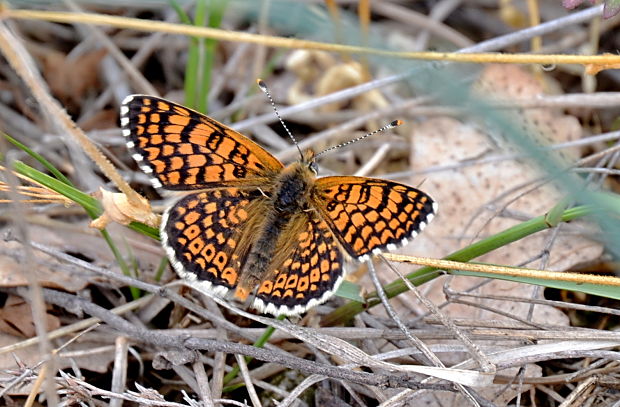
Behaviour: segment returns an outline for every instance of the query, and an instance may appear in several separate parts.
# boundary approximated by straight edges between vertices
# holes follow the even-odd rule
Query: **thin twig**
[[[262,403],[261,403],[255,388],[252,382],[245,359],[243,356],[236,354],[235,358],[240,369],[244,383],[254,407],[262,407]]]
[[[127,359],[128,341],[126,337],[122,336],[116,337],[115,355],[112,376],[112,380],[111,391],[117,393],[122,393],[125,389],[127,377],[128,360]],[[110,401],[110,407],[122,407],[122,400],[115,398]]]

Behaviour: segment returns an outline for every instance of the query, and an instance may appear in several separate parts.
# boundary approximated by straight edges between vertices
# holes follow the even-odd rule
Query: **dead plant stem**
[[[488,264],[465,263],[455,261],[436,259],[405,255],[401,255],[390,253],[386,253],[382,255],[387,259],[393,261],[434,267],[439,269],[468,271],[515,277],[536,278],[534,279],[570,282],[581,284],[590,284],[620,287],[620,278],[617,277],[565,272],[555,272],[551,271],[513,267],[507,267]]]
[[[316,50],[345,53],[400,58],[405,59],[471,63],[536,64],[552,65],[569,64],[611,66],[615,64],[620,64],[620,55],[606,55],[522,54],[484,53],[413,52],[392,51],[356,46],[352,46],[256,34],[180,24],[107,15],[86,13],[60,12],[21,9],[17,10],[8,8],[1,11],[5,18],[39,20],[73,24],[78,23],[98,25],[103,25],[149,32],[162,32],[193,37],[216,39],[222,41],[243,42],[281,48]]]

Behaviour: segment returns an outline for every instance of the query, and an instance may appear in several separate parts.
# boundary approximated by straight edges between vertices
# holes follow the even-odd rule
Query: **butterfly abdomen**
[[[278,240],[294,215],[308,207],[307,197],[312,177],[300,163],[294,163],[282,171],[271,194],[272,206],[270,204],[268,213],[264,214],[265,218],[258,232],[257,238],[251,249],[237,288],[234,296],[243,301],[255,289],[264,278],[275,253]]]

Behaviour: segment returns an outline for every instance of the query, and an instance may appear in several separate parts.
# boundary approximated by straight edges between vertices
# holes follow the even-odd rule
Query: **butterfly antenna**
[[[315,158],[327,152],[349,145],[371,136],[378,133],[394,128],[404,123],[404,122],[400,120],[396,120],[376,130],[359,137],[334,146],[330,147],[315,155]]]
[[[262,79],[257,79],[257,83],[259,87],[267,96],[276,115],[282,125],[290,138],[297,148],[299,152],[301,157],[303,158],[303,154],[296,140],[284,122],[279,113],[272,97],[265,83]]]

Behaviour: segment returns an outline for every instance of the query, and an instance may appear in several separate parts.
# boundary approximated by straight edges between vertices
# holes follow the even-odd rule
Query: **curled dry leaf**
[[[286,64],[287,69],[295,73],[298,77],[297,86],[301,83],[312,83],[327,69],[336,64],[335,58],[329,53],[318,51],[296,50],[291,53],[287,59]]]
[[[528,26],[528,17],[515,3],[511,2],[500,2],[499,5],[498,15],[501,20],[506,24],[511,27],[516,29],[520,29],[524,28]]]
[[[113,193],[102,188],[94,194],[101,202],[105,212],[98,218],[91,222],[91,227],[102,229],[106,227],[108,223],[112,221],[121,224],[126,225],[134,221],[142,223],[149,226],[157,228],[160,222],[160,216],[153,213],[149,201],[141,196],[137,205],[127,199],[126,195],[122,193]]]

